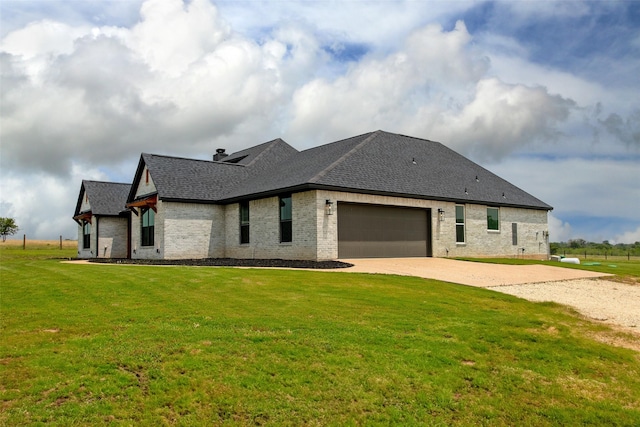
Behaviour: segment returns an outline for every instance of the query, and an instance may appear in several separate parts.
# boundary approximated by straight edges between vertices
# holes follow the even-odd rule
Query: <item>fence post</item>
[[[62,235],[60,235],[59,244],[59,249],[62,250]]]
[[[26,234],[24,234],[23,237],[23,250],[27,249],[26,248]]]

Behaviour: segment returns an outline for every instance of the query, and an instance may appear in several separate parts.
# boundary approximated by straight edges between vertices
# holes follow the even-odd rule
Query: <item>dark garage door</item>
[[[422,257],[431,256],[431,223],[430,219],[431,213],[429,209],[408,208],[338,202],[338,258],[406,257]]]

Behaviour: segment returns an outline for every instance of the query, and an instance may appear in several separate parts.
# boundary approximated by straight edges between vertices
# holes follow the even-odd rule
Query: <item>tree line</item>
[[[640,242],[628,244],[622,243],[612,244],[607,240],[600,243],[593,242],[589,242],[583,239],[572,239],[565,242],[550,242],[550,248],[551,254],[556,254],[560,255],[567,254],[577,254],[598,255],[625,256],[629,255],[634,256],[640,256]]]

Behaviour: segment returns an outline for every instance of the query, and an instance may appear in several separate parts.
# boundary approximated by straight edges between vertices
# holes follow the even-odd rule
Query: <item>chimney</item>
[[[213,156],[213,160],[216,161],[223,161],[221,160],[229,155],[225,153],[225,149],[221,148],[217,148],[219,149],[216,149],[216,154]]]

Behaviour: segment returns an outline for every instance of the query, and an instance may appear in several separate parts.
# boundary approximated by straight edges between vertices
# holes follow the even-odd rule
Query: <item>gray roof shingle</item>
[[[83,180],[74,216],[80,214],[80,208],[82,204],[82,198],[86,192],[91,208],[92,215],[113,216],[117,216],[125,210],[125,206],[129,192],[132,184],[95,181],[87,180]]]
[[[247,177],[247,169],[239,164],[180,158],[142,153],[140,163],[146,165],[157,190],[158,195],[162,200],[214,202],[219,199],[227,192],[229,188],[237,185]],[[131,192],[135,192],[139,178],[138,174]]]
[[[337,190],[463,202],[474,202],[503,206],[515,206],[542,209],[552,209],[550,206],[440,143],[422,139],[379,131],[366,134],[299,152],[277,167],[246,180],[226,196],[230,200],[268,194],[287,189],[320,188],[332,188]]]
[[[278,139],[232,154],[220,162],[187,159],[143,154],[136,176],[138,181],[144,163],[148,167],[161,199],[169,200],[196,201],[208,203],[229,203],[244,199],[264,197],[284,192],[318,188],[364,193],[461,202],[473,202],[491,205],[523,207],[550,210],[550,206],[440,143],[418,138],[380,131],[376,131],[299,152],[282,140]],[[131,193],[137,185],[135,180]]]

